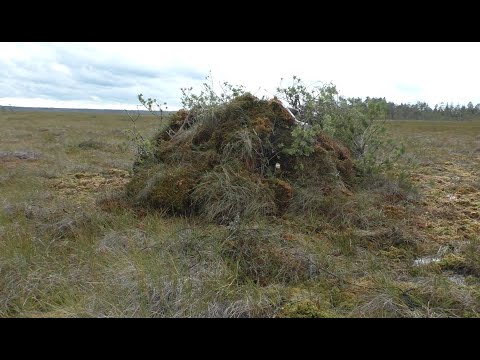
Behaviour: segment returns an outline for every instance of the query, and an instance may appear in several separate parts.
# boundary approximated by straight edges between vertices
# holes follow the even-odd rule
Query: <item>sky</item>
[[[161,103],[166,102],[170,111],[180,108],[181,88],[191,87],[198,92],[210,71],[215,85],[226,81],[233,84],[242,84],[253,94],[273,96],[279,84],[289,85],[294,74],[308,84],[333,83],[341,95],[348,97],[385,97],[387,101],[408,103],[427,102],[431,107],[442,102],[465,105],[470,101],[475,105],[480,102],[480,42],[464,43],[391,43],[385,42],[363,43],[319,43],[315,42],[287,43],[239,43],[235,42],[197,43],[80,43],[76,42],[36,43],[4,43],[0,44],[0,105],[67,108],[134,109],[139,105],[137,95],[141,93],[146,97],[156,98]]]

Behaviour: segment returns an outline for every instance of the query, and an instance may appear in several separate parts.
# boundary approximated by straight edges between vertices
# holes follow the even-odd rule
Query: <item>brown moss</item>
[[[328,137],[325,133],[320,133],[317,139],[318,145],[322,148],[328,151],[332,151],[335,153],[335,157],[340,160],[352,159],[352,154],[350,150],[341,144]]]
[[[275,115],[276,119],[281,119],[285,122],[287,126],[291,126],[290,127],[295,125],[295,119],[291,114],[283,105],[279,99],[275,98],[273,99],[268,101],[268,105]]]
[[[273,189],[275,196],[274,200],[277,208],[277,215],[282,215],[288,208],[291,202],[293,195],[293,190],[291,185],[287,181],[279,179],[272,179],[270,182],[270,187]]]
[[[254,119],[252,123],[254,129],[256,134],[262,138],[264,138],[269,135],[270,135],[273,129],[273,124],[272,122],[269,118],[262,116]]]
[[[212,136],[213,132],[213,130],[209,127],[204,125],[200,125],[199,129],[194,135],[192,139],[192,144],[195,146],[200,146],[209,142]]]

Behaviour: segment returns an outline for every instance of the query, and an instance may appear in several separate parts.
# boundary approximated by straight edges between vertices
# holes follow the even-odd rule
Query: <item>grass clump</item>
[[[311,256],[304,250],[296,246],[283,237],[281,233],[272,228],[241,228],[232,232],[225,242],[225,247],[224,254],[231,261],[234,267],[239,273],[239,278],[245,281],[252,281],[256,284],[263,286],[274,283],[290,284],[306,280],[312,278],[316,275],[317,271],[315,263]]]
[[[79,143],[78,146],[81,149],[86,150],[90,149],[99,150],[106,148],[107,144],[104,143],[93,139],[89,139]]]
[[[274,213],[275,209],[275,193],[266,183],[262,183],[260,178],[251,175],[247,173],[240,174],[234,172],[230,167],[220,165],[212,171],[207,172],[200,178],[192,193],[192,198],[194,202],[201,210],[201,214],[211,221],[217,221],[220,223],[228,223],[237,217],[251,219],[260,216],[268,215]]]

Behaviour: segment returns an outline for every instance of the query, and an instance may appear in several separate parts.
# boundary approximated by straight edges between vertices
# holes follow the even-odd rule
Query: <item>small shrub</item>
[[[338,141],[344,144],[352,151],[359,169],[365,174],[382,172],[398,160],[405,150],[403,145],[395,143],[385,135],[384,123],[386,118],[387,104],[385,99],[369,99],[364,100],[339,96],[336,87],[332,84],[324,84],[307,87],[301,79],[294,76],[291,86],[277,88],[280,97],[286,101],[295,113],[298,120],[308,125],[295,129],[294,139],[295,137],[294,147],[287,151],[308,155],[307,154],[312,152],[312,138],[321,131]]]

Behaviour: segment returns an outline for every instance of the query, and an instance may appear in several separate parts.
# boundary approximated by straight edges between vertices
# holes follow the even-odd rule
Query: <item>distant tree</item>
[[[393,102],[389,102],[387,103],[388,109],[388,115],[391,120],[395,119],[396,109],[395,110],[396,106]]]
[[[414,104],[403,103],[397,104],[393,102],[389,102],[384,98],[374,98],[368,97],[364,100],[357,98],[348,98],[350,105],[355,105],[366,111],[376,106],[382,108],[383,119],[408,119],[423,120],[432,119],[436,120],[441,119],[466,119],[478,116],[480,117],[480,104],[474,107],[472,102],[469,102],[467,106],[458,103],[455,105],[452,103],[442,102],[431,107],[425,102],[418,101]]]
[[[470,115],[474,115],[475,113],[475,109],[472,102],[470,101],[467,105],[467,110],[469,114]]]

